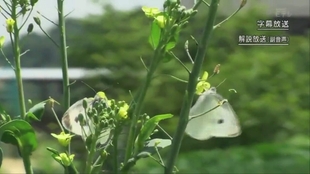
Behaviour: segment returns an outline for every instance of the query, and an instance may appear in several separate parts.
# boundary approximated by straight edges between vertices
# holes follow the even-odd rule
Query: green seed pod
[[[183,28],[187,27],[189,22],[187,21],[186,21],[181,24],[180,25],[181,28]]]
[[[36,24],[40,26],[41,24],[40,18],[38,17],[33,17],[34,20]]]
[[[34,26],[31,22],[28,26],[27,30],[28,34],[32,32],[34,27]]]
[[[88,104],[86,98],[84,98],[82,102],[83,108],[86,110],[88,106]]]
[[[198,12],[198,10],[191,10],[191,14],[190,15],[191,17],[195,16]]]
[[[84,118],[83,114],[80,113],[78,116],[78,120],[81,126],[85,125],[86,124]]]

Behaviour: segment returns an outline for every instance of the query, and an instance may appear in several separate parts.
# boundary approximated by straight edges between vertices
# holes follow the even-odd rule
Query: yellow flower
[[[61,132],[59,135],[52,133],[51,134],[52,136],[56,138],[61,145],[66,147],[70,143],[71,139],[74,135],[66,134],[65,132]]]
[[[147,17],[152,18],[153,18],[160,13],[160,10],[157,8],[143,7],[142,8],[143,13],[144,12]]]
[[[196,94],[199,95],[203,93],[204,91],[208,90],[211,86],[209,82],[207,82],[208,77],[208,73],[205,71],[200,80],[197,84],[196,87]]]
[[[72,153],[69,157],[68,154],[64,153],[60,153],[59,156],[55,156],[55,158],[57,161],[65,166],[70,166],[73,161],[75,155],[73,154]]]
[[[12,33],[13,31],[14,26],[15,22],[12,18],[8,18],[6,21],[6,28],[9,33]]]
[[[164,28],[164,27],[166,23],[166,19],[164,15],[159,15],[155,17],[155,19],[160,27],[163,28]]]
[[[121,118],[126,119],[128,115],[127,116],[128,112],[127,112],[129,108],[129,105],[128,104],[124,102],[123,104],[124,105],[120,107],[119,110],[118,114]]]

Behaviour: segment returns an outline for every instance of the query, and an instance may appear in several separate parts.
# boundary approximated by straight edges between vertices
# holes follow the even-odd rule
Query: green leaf
[[[44,100],[46,101],[43,101],[35,105],[31,108],[29,110],[26,114],[26,120],[28,121],[32,120],[39,121],[41,120],[44,113],[45,107],[46,104],[48,100]]]
[[[146,158],[156,153],[156,152],[155,145],[157,149],[160,150],[171,145],[172,141],[169,139],[161,139],[157,138],[146,142],[146,144],[142,151],[136,156],[139,158]]]
[[[168,51],[169,51],[175,47],[179,39],[180,31],[181,31],[179,26],[174,33],[173,37],[171,37],[169,41],[166,45],[165,50]]]
[[[168,51],[169,51],[175,47],[176,43],[177,43],[175,39],[171,39],[166,45],[165,50]]]
[[[135,154],[137,154],[144,146],[145,141],[148,139],[154,130],[156,126],[160,121],[166,119],[171,118],[174,116],[171,114],[160,114],[162,115],[157,115],[153,117],[146,121],[146,122],[143,126],[140,131],[140,133],[137,138],[135,144]]]
[[[11,121],[6,123],[0,126],[0,139],[2,142],[12,144],[17,146],[21,155],[24,156],[28,156],[36,149],[37,145],[37,141],[35,133],[33,129],[29,123],[23,120],[13,120]]]
[[[151,33],[149,37],[149,42],[151,46],[154,50],[156,49],[160,41],[161,33],[161,29],[156,21],[153,21],[151,27]]]
[[[0,149],[0,167],[1,169],[3,158],[3,152],[1,148]]]
[[[55,149],[49,147],[45,148],[53,154],[58,155],[59,155],[59,152]]]

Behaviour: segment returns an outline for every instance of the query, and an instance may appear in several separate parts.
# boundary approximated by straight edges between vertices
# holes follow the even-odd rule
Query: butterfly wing
[[[211,132],[210,134],[215,137],[235,137],[239,135],[240,135],[241,131],[239,123],[236,115],[230,104],[227,102],[217,108],[213,111],[212,110],[208,116],[207,116],[210,120],[206,126],[210,126],[211,128]],[[221,97],[217,93],[218,97]]]
[[[206,125],[209,121],[209,120],[205,115],[194,118],[192,118],[196,116],[214,108],[217,104],[216,100],[212,97],[211,96],[213,92],[212,90],[209,90],[205,92],[200,96],[199,97],[194,106],[190,109],[190,114],[189,112],[190,118],[188,119],[190,119],[187,125],[187,127],[185,131],[189,136],[195,139],[201,140],[205,140],[211,138],[212,127],[206,126]]]
[[[197,117],[196,116],[212,109],[217,106],[219,102],[223,100],[223,97],[216,93],[216,88],[212,88],[205,92],[200,96],[195,104],[190,111],[190,119],[186,129],[186,133],[193,138],[200,140],[206,140],[212,137],[212,136],[217,137],[233,137],[239,135],[241,131],[239,125],[236,115],[229,103],[227,102],[213,110],[203,115]]]
[[[78,120],[78,115],[81,114],[84,116],[84,120],[89,121],[89,118],[86,118],[85,115],[85,110],[83,107],[83,101],[84,99],[80,100],[79,100],[71,106],[70,107],[64,114],[64,115],[62,118],[62,124],[64,127],[64,128],[73,133],[78,135],[82,136],[82,129]],[[86,135],[88,135],[90,134],[90,130],[88,126],[87,125],[83,126],[83,127],[85,131]],[[93,99],[94,98],[86,98],[86,101],[89,106],[92,103]]]

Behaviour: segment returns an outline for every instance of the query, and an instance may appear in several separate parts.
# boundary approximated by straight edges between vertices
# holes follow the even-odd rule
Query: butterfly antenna
[[[226,77],[222,82],[217,85],[216,88],[217,88],[226,81]]]
[[[93,93],[97,93],[95,89],[94,91],[94,88],[93,88],[89,85],[83,81],[80,82],[82,83],[88,87],[93,91],[95,92]]]
[[[172,140],[173,139],[162,127],[157,124],[157,126],[160,130],[161,128],[161,132],[162,131]]]

